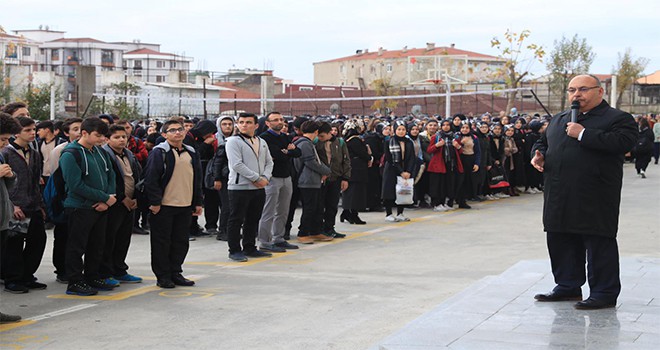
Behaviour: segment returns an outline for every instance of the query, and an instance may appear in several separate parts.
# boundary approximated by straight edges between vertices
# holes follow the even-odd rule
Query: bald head
[[[569,83],[567,91],[570,102],[577,101],[580,103],[580,112],[583,113],[590,111],[602,102],[604,91],[600,84],[600,82],[598,78],[592,75],[579,75],[573,78]]]

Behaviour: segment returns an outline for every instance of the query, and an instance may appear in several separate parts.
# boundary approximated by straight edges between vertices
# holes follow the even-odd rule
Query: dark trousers
[[[252,252],[256,251],[256,240],[259,224],[265,201],[265,189],[259,189],[257,190],[229,190],[228,195],[230,207],[230,216],[228,222],[228,230],[227,228],[229,251],[231,253],[246,252]],[[241,245],[241,226],[242,228],[242,248]]]
[[[590,297],[610,301],[616,301],[621,289],[619,274],[619,256],[616,238],[605,237],[593,235],[547,232],[547,242],[554,279],[556,284],[555,291],[562,292],[573,292],[578,291],[588,278],[588,282],[590,290]],[[587,274],[585,277],[585,260],[587,264]]]
[[[367,209],[372,210],[380,209],[382,206],[381,194],[382,184],[382,176],[380,172],[380,168],[377,166],[373,166],[368,168],[367,172],[369,180],[367,184]]]
[[[386,216],[392,215],[392,208],[396,207],[397,209],[397,215],[399,215],[403,214],[404,210],[404,206],[402,205],[398,205],[396,204],[394,199],[385,199],[383,201],[386,213]]]
[[[46,236],[43,217],[41,211],[24,211],[25,215],[31,218],[26,235],[22,235],[9,237],[9,231],[3,231],[1,239],[3,240],[2,259],[2,274],[6,283],[14,282],[25,283],[33,281],[35,273],[40,265],[46,245]]]
[[[83,280],[93,280],[99,278],[99,270],[103,252],[103,248],[105,241],[105,234],[107,226],[107,211],[103,212],[98,212],[93,209],[67,208],[66,210],[68,217],[68,235],[66,255],[66,271],[70,285]]]
[[[645,172],[649,163],[650,163],[652,158],[651,154],[646,153],[648,154],[640,154],[636,155],[635,162],[635,167],[638,174],[643,170]]]
[[[128,267],[125,261],[127,256],[131,240],[134,215],[134,211],[129,211],[122,203],[118,202],[108,210],[108,221],[102,262],[100,268],[100,274],[102,278],[123,276],[127,273]]]
[[[189,247],[189,242],[188,237],[190,224],[192,216],[192,207],[181,207],[161,206],[160,212],[150,215],[150,220],[151,232],[150,236],[151,250],[151,262],[152,270],[157,278],[167,280],[174,275],[182,272],[182,266],[185,260]]]
[[[205,229],[218,229],[218,222],[220,214],[220,199],[219,192],[214,189],[207,189],[205,187],[203,191],[204,195],[204,203]]]
[[[322,185],[320,193],[320,202],[322,206],[321,210],[323,219],[322,227],[324,233],[334,229],[335,225],[341,191],[341,179],[336,181],[327,181]]]
[[[321,188],[299,188],[300,194],[302,201],[302,214],[299,227],[298,237],[301,237],[320,234],[322,229],[321,223],[322,217],[322,211],[323,205],[320,200]]]
[[[461,187],[457,187],[457,199],[459,204],[465,202],[467,198],[473,198],[476,193],[476,173],[473,172],[473,168],[476,159],[475,155],[461,155],[461,160],[463,167],[464,172],[460,175],[463,178]]]
[[[219,225],[218,229],[220,233],[226,233],[227,231],[228,221],[230,213],[229,197],[227,188],[225,183],[223,186],[221,190],[217,191],[220,205]]]
[[[55,272],[57,276],[67,277],[66,268],[66,254],[68,235],[68,223],[56,223],[53,230],[54,236],[52,258],[53,264],[56,270]]]
[[[445,192],[448,198],[447,205],[452,206],[455,201],[459,203],[465,203],[465,198],[464,194],[462,190],[465,174],[466,173],[459,173],[457,169],[453,171],[448,171],[446,174],[445,188]]]
[[[434,173],[428,172],[429,188],[429,192],[432,200],[431,205],[434,207],[441,204],[445,204],[447,195],[446,192],[446,174],[440,173]]]

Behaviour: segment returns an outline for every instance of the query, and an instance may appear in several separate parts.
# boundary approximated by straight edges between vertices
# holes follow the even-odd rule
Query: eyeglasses
[[[600,88],[600,86],[594,86],[592,87],[585,87],[573,88],[569,88],[566,90],[569,94],[573,94],[577,92],[578,91],[582,93],[588,92],[588,91],[593,89]]]
[[[173,128],[175,129],[170,129],[165,132],[169,133],[173,133],[171,134],[178,133],[184,132],[185,129],[183,128]]]

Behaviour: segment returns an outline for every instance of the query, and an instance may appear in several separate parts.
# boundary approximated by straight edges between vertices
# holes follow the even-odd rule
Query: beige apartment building
[[[440,79],[446,82],[447,75],[456,79],[465,81],[469,84],[494,82],[502,80],[497,73],[504,64],[503,60],[497,57],[455,48],[453,43],[448,47],[436,47],[434,43],[427,43],[426,48],[417,48],[397,50],[388,50],[381,48],[374,53],[367,50],[357,50],[354,55],[314,63],[314,83],[320,85],[350,86],[368,89],[373,81],[379,79],[388,79],[392,85],[399,87],[438,83]]]

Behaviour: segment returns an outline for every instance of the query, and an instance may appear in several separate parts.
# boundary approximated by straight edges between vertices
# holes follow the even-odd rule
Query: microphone
[[[571,121],[572,123],[576,123],[577,122],[577,118],[579,111],[580,105],[579,101],[575,100],[571,102]]]

